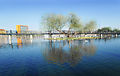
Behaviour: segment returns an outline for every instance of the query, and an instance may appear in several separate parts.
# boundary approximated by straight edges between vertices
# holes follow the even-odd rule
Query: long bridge
[[[62,33],[19,33],[21,34],[13,33],[6,33],[4,34],[0,34],[1,35],[47,35],[51,34],[51,35],[64,34]],[[77,33],[77,35],[82,34],[101,34],[105,35],[109,34],[114,35],[120,35],[120,32],[106,32],[108,33],[104,32],[94,32],[92,33]],[[69,34],[73,34],[75,33],[71,33]],[[68,33],[63,33],[66,34]]]
[[[33,36],[46,35],[50,35],[48,34],[55,35],[61,35],[59,34],[63,35],[63,33],[25,33],[27,34],[23,33],[19,34],[15,33],[7,33],[5,34],[0,34],[0,37],[4,37],[3,38],[7,36],[9,40],[9,44],[12,44],[12,38],[18,36],[25,36],[26,38],[28,35],[31,40],[33,39]],[[92,33],[79,33],[76,35],[85,34],[83,35],[87,34],[85,35],[89,34],[93,34],[94,35],[95,34],[101,37],[101,39],[104,35],[108,35],[112,36],[113,35],[117,37],[119,34],[120,36],[120,33],[116,32],[118,33],[107,32],[109,33],[99,33],[96,32]],[[73,34],[75,33],[71,33],[69,34]],[[65,34],[67,34],[66,32]]]

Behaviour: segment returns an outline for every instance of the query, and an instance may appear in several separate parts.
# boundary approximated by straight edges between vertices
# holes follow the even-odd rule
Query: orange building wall
[[[17,34],[18,32],[19,34],[21,30],[20,25],[16,25]]]
[[[28,26],[26,25],[16,25],[16,29],[18,34],[21,33],[21,26],[26,27],[27,27],[27,31],[28,30]]]

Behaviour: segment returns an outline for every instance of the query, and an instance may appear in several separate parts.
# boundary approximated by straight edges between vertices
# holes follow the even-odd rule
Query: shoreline
[[[68,38],[44,38],[47,40],[73,40],[86,39],[97,39],[102,37],[76,37],[78,38],[74,37],[70,37]]]

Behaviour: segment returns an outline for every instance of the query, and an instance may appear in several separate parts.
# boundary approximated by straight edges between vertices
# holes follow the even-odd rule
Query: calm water
[[[50,41],[37,38],[32,39],[30,38],[19,37],[17,38],[13,38],[12,43],[13,44],[9,44],[8,42],[8,38],[1,38],[0,41],[0,76],[120,76],[120,38],[104,39],[83,40],[67,41]]]

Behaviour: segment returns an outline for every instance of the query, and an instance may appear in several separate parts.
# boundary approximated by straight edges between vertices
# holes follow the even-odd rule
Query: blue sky
[[[25,25],[29,25],[30,29],[38,30],[39,29],[42,27],[41,22],[41,16],[42,16],[46,14],[53,13],[62,14],[66,15],[71,12],[75,13],[80,16],[81,20],[82,21],[86,23],[87,22],[91,20],[95,20],[97,22],[98,26],[99,27],[110,26],[114,28],[120,28],[120,1],[118,0],[0,0],[0,29],[14,29],[17,27],[15,26],[21,24]]]

